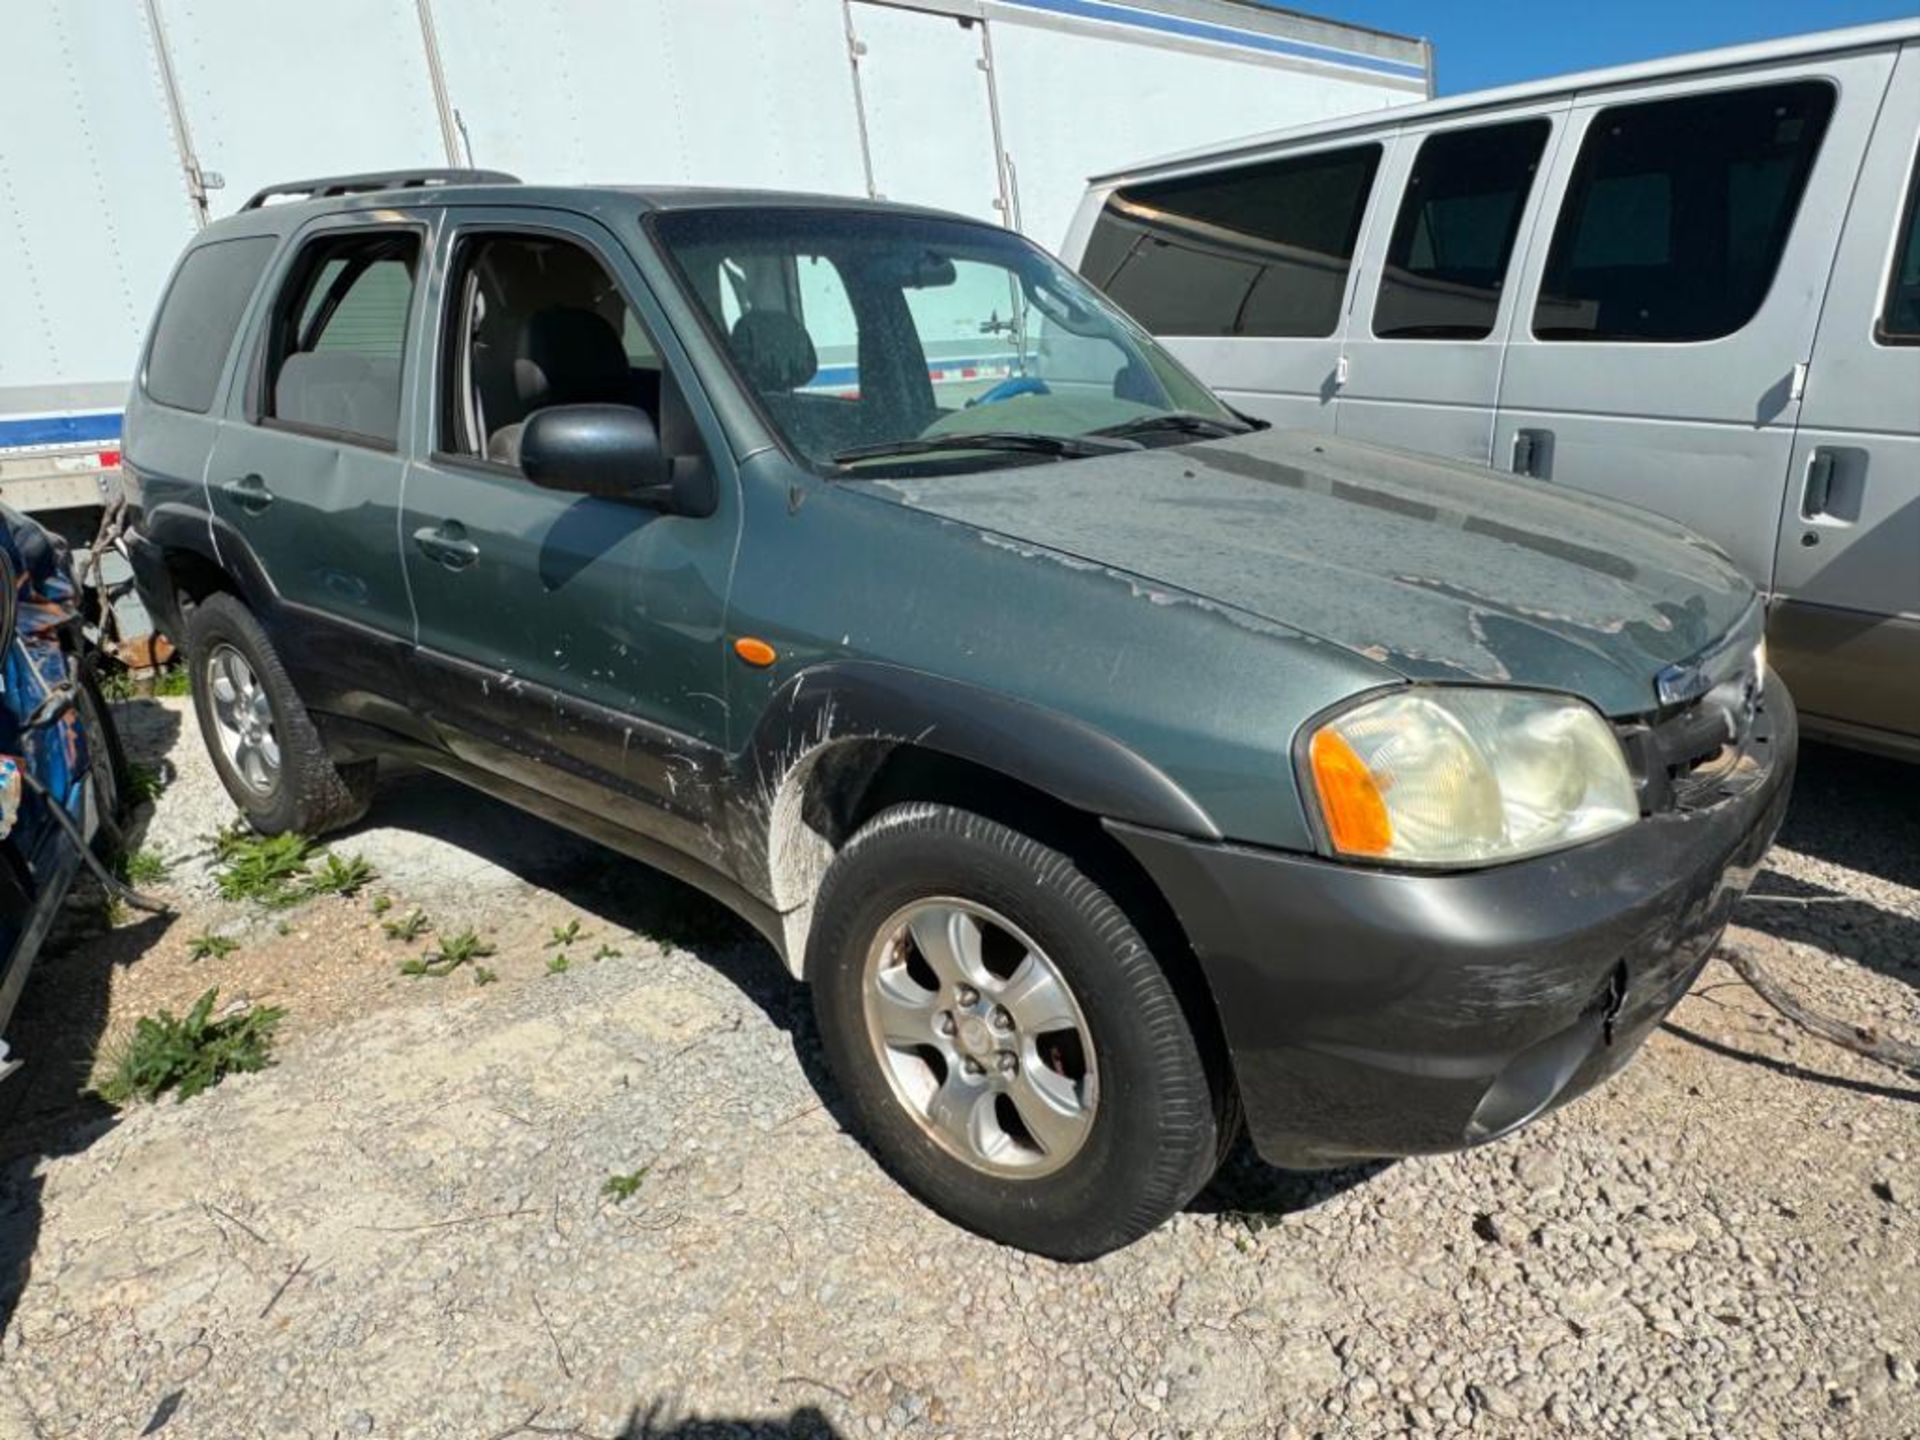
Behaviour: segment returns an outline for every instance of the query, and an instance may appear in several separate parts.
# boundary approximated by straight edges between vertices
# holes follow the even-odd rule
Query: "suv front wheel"
[[[214,593],[193,608],[188,623],[187,649],[194,706],[204,739],[223,784],[252,827],[265,835],[293,832],[315,836],[349,824],[364,814],[371,800],[375,766],[371,760],[336,766],[259,622],[242,602],[227,593]]]
[[[1121,908],[1067,855],[984,816],[940,805],[913,802],[883,811],[850,840],[823,878],[807,960],[818,1022],[830,1063],[874,1150],[907,1186],[947,1217],[990,1238],[1061,1259],[1087,1259],[1124,1245],[1160,1224],[1189,1200],[1213,1173],[1226,1114],[1204,1055],[1166,974]]]

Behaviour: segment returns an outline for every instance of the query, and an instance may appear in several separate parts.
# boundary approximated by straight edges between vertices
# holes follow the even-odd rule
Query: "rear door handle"
[[[1826,447],[1816,447],[1810,455],[1804,482],[1801,517],[1808,520],[1820,518],[1828,513],[1832,495],[1832,485],[1836,458],[1833,449]]]
[[[1523,427],[1515,432],[1510,466],[1512,473],[1537,478],[1545,478],[1549,466],[1552,443],[1552,431]]]
[[[416,545],[424,554],[450,570],[462,570],[476,562],[480,554],[479,548],[465,537],[464,527],[456,521],[448,520],[437,526],[427,526],[416,530],[413,535]]]
[[[273,501],[275,497],[267,487],[262,476],[255,472],[224,482],[221,488],[245,513],[256,515],[265,510]]]

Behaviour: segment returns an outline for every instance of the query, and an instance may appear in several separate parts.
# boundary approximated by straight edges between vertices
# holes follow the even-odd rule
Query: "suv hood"
[[[1688,530],[1648,513],[1477,467],[1309,432],[1269,430],[1219,441],[957,475],[854,482],[902,504],[1032,547],[1038,557],[1114,570],[1158,589],[1151,600],[1222,605],[1337,644],[1414,679],[1510,683],[1572,692],[1616,717],[1654,708],[1656,674],[1721,642],[1754,605],[1754,589],[1720,550]]]

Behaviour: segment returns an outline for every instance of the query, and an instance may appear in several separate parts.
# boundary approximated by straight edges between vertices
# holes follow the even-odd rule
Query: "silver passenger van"
[[[1242,410],[1276,421],[1474,461],[1663,511],[1717,542],[1769,595],[1771,657],[1801,703],[1806,730],[1830,739],[1920,760],[1920,235],[1916,235],[1916,142],[1920,135],[1920,22],[1895,22],[1689,56],[1414,105],[1264,136],[1095,178],[1067,237],[1065,255]]]

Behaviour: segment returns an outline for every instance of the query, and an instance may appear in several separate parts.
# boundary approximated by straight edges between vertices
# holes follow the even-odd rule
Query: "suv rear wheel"
[[[371,760],[336,767],[257,618],[235,596],[215,592],[193,608],[187,627],[191,688],[200,728],[222,783],[252,826],[264,834],[291,832],[315,835],[349,824],[364,814],[371,800],[375,766]]]
[[[982,815],[918,802],[881,812],[846,845],[823,879],[807,958],[816,1012],[829,1062],[876,1152],[905,1185],[949,1218],[990,1238],[1061,1259],[1089,1259],[1132,1241],[1167,1219],[1205,1183],[1216,1165],[1223,1116],[1204,1055],[1164,971],[1119,906],[1067,855]]]

